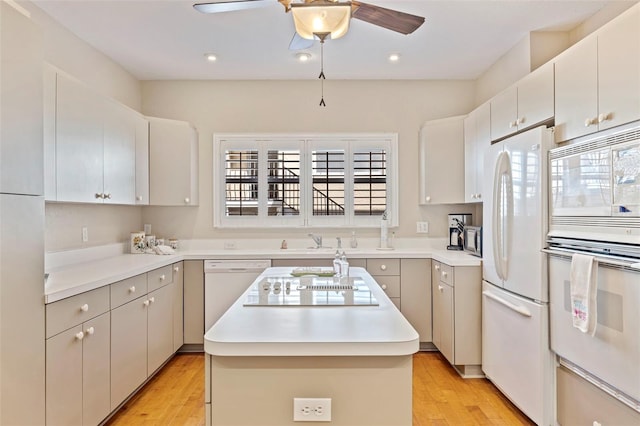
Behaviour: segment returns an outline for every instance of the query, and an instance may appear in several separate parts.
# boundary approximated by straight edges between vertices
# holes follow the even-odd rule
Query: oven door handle
[[[531,317],[532,315],[530,311],[526,307],[522,306],[516,305],[494,294],[489,291],[483,291],[483,295],[501,304],[525,317]]]

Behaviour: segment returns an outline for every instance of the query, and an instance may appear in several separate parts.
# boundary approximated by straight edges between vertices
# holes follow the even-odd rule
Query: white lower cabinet
[[[476,376],[481,374],[481,271],[479,266],[465,266],[453,267],[434,260],[432,264],[433,329],[433,342],[447,360],[464,376]]]
[[[183,314],[182,286],[183,280],[182,261],[93,290],[46,305],[46,425],[98,425],[165,363],[182,344]]]
[[[108,312],[47,339],[46,346],[47,359],[46,364],[46,421],[48,425],[94,425],[100,423],[110,412],[110,363],[109,358],[110,336],[110,313]]]

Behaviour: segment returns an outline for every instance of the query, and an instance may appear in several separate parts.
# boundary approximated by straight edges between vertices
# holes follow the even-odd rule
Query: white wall
[[[470,209],[464,206],[418,207],[418,132],[424,121],[468,113],[472,109],[474,98],[474,81],[326,81],[324,93],[327,108],[319,107],[320,95],[320,83],[316,80],[304,81],[150,81],[142,83],[143,103],[142,110],[145,115],[189,121],[198,128],[200,139],[200,207],[145,207],[143,211],[143,223],[151,223],[156,235],[183,239],[200,238],[256,238],[255,231],[235,231],[214,229],[212,213],[212,146],[214,133],[241,132],[397,132],[399,137],[400,228],[395,230],[398,237],[415,236],[415,221],[420,220],[430,221],[430,237],[443,237],[447,235],[446,213]],[[265,229],[260,231],[261,236],[287,238],[309,232],[302,230]],[[361,236],[375,236],[377,231],[357,231]],[[343,230],[344,236],[351,233],[347,230]]]

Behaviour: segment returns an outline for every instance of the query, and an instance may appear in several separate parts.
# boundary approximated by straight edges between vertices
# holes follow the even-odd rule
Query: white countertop
[[[377,299],[379,306],[243,306],[251,283],[247,283],[248,289],[214,325],[205,334],[204,348],[207,353],[218,356],[397,356],[414,354],[419,348],[419,338],[418,334],[364,268],[351,268],[350,275],[361,277]],[[262,280],[264,276],[288,275],[292,268],[267,268],[255,281]]]
[[[267,248],[249,249],[212,249],[194,246],[179,250],[173,255],[133,254],[123,254],[123,245],[115,245],[101,251],[99,248],[78,250],[50,255],[51,257],[72,259],[78,263],[56,260],[55,265],[48,265],[46,272],[50,274],[44,286],[45,303],[50,303],[107,285],[170,264],[184,260],[229,259],[267,259],[290,258],[322,258],[333,259],[336,249],[271,249]],[[481,266],[481,259],[463,252],[427,247],[425,248],[400,248],[392,250],[380,250],[373,248],[344,249],[348,258],[431,258],[451,266]]]

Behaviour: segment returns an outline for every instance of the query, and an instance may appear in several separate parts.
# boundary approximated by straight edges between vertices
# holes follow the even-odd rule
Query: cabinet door
[[[448,361],[452,364],[456,364],[456,361],[454,357],[454,288],[441,281],[438,287],[439,308],[440,320],[440,340],[441,346],[438,348]]]
[[[555,64],[555,132],[556,142],[568,140],[597,131],[597,114],[598,102],[597,83],[598,79],[597,70],[597,40],[595,35],[584,39],[560,55]]]
[[[123,401],[141,384],[147,379],[147,304],[147,297],[145,296],[134,300],[111,311],[111,410],[115,409]]]
[[[173,302],[174,282],[148,294],[147,297],[149,301],[147,338],[148,348],[147,375],[149,376],[155,372],[173,353]]]
[[[476,156],[475,161],[476,201],[483,201],[483,180],[485,171],[484,166],[484,160],[485,152],[491,147],[491,122],[490,124],[491,112],[490,103],[485,103],[476,109],[476,125],[475,154]]]
[[[189,260],[184,262],[184,344],[204,344],[204,339],[204,264],[202,260]]]
[[[433,343],[438,349],[442,346],[441,331],[442,325],[441,303],[441,299],[439,295],[440,279],[440,274],[441,266],[440,262],[432,261],[431,275],[432,295],[432,339]]]
[[[491,107],[491,140],[496,140],[517,132],[517,123],[518,113],[517,109],[518,95],[515,85],[501,92],[491,99],[490,103]]]
[[[188,123],[180,121],[153,118],[149,117],[149,132],[150,178],[149,182],[150,190],[150,205],[174,206],[197,205],[198,201],[198,144],[197,131]]]
[[[136,148],[135,159],[135,182],[136,204],[141,205],[149,205],[149,123],[147,119],[142,116],[135,117],[136,138],[135,141]]]
[[[524,78],[518,83],[517,92],[517,122],[518,130],[522,130],[529,127],[551,120],[554,116],[554,85],[553,64],[549,63],[542,66]]]
[[[103,189],[105,196],[104,203],[127,204],[135,204],[135,183],[136,175],[135,171],[136,137],[136,125],[134,112],[120,104],[110,100],[104,100],[103,125],[104,182]]]
[[[476,202],[476,136],[476,112],[474,109],[464,120],[464,148],[465,170],[465,202]]]
[[[83,353],[82,342],[84,335],[81,326],[76,326],[46,340],[46,425],[78,425],[82,424],[83,373],[82,369]]]
[[[2,8],[0,28],[0,50],[2,57],[0,63],[0,89],[0,193],[5,193],[43,195],[43,146],[42,142],[43,130],[43,76],[42,72],[43,54],[42,33],[37,24],[10,6],[3,4]]]
[[[184,292],[183,283],[184,279],[183,274],[183,262],[180,262],[173,265],[173,284],[174,288],[173,299],[173,351],[176,352],[183,345],[184,341],[183,314],[184,308],[183,309]]]
[[[598,71],[599,129],[601,130],[640,119],[640,8],[636,6],[629,10],[606,26],[598,34]]]
[[[425,123],[420,132],[420,187],[419,201],[420,205],[455,203],[464,203],[464,144],[463,115]]]
[[[102,118],[103,106],[101,98],[84,86],[68,78],[58,74],[57,78],[56,127],[56,156],[57,200],[73,202],[102,202],[102,198],[96,194],[103,194],[103,147]]]
[[[427,259],[401,259],[401,312],[416,330],[418,332],[420,342],[432,342],[431,305],[431,260]]]
[[[57,75],[56,71],[51,65],[45,64],[43,67],[43,130],[44,155],[44,192],[45,200],[54,202],[57,198],[56,189],[56,97]]]
[[[111,412],[110,397],[110,313],[108,312],[100,316],[84,323],[82,328],[84,333],[82,367],[82,389],[83,393],[82,404],[82,424],[87,425],[97,425]]]

